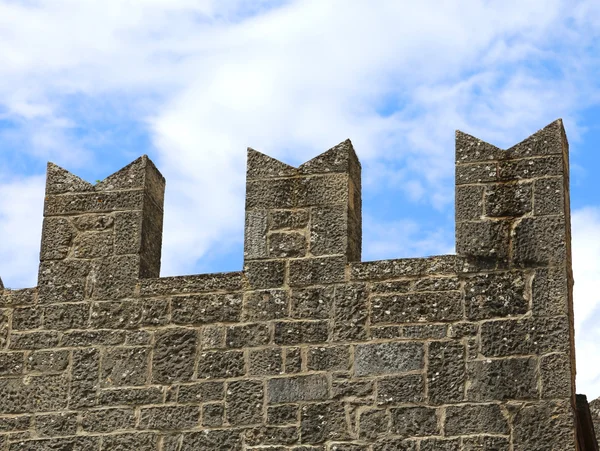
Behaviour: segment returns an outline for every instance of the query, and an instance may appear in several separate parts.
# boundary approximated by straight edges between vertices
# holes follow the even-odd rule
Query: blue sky
[[[252,147],[295,166],[350,137],[363,165],[363,260],[452,253],[454,248],[454,130],[459,129],[506,149],[556,119],[563,118],[571,148],[571,183],[579,392],[600,397],[600,370],[589,356],[600,354],[600,176],[600,2],[594,1],[539,0],[494,2],[479,0],[404,2],[400,1],[332,0],[279,1],[249,0],[0,0],[0,274],[6,286],[16,288],[36,285],[46,161],[52,161],[93,183],[147,153],[167,178],[162,275],[240,270],[242,262],[245,148]]]

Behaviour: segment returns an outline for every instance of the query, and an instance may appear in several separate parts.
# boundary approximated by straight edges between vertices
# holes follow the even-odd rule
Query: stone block
[[[117,347],[106,350],[102,358],[102,362],[101,383],[106,386],[129,386],[144,385],[149,378],[149,367],[150,349],[146,348],[121,348]]]
[[[13,309],[12,314],[12,330],[17,331],[22,331],[42,328],[42,314],[43,310],[37,307],[23,307]],[[0,320],[4,324],[3,329],[8,329],[8,311],[4,310],[1,312]]]
[[[562,156],[552,156],[505,160],[499,163],[499,176],[500,180],[505,181],[527,179],[551,176],[558,176],[562,175],[564,170],[563,165],[563,157]]]
[[[327,341],[328,337],[328,321],[297,321],[293,322],[275,322],[274,342],[278,345],[291,345],[317,343],[323,343]]]
[[[265,393],[263,381],[257,380],[242,380],[228,383],[226,391],[226,398],[225,402],[226,408],[226,417],[229,424],[236,426],[243,425],[258,424],[262,423],[263,413],[263,401]]]
[[[367,344],[360,344],[355,347],[355,360],[354,369],[356,376],[361,376],[408,372],[422,369],[424,364],[424,349],[422,343],[412,342],[391,342],[387,343]]]
[[[343,204],[329,206],[328,208],[318,207],[312,207],[311,212],[310,245],[310,251],[313,256],[328,255],[345,254],[348,248],[348,228],[349,214],[347,205]]]
[[[253,291],[245,294],[242,319],[249,321],[266,321],[288,317],[289,295],[288,290],[269,290]]]
[[[143,211],[127,211],[125,212],[117,212],[114,216],[115,223],[114,230],[114,253],[118,255],[133,254],[140,254],[142,247]]]
[[[294,424],[299,421],[299,408],[298,404],[284,404],[286,405],[272,406],[267,407],[267,423],[271,425],[277,425]]]
[[[268,179],[251,181],[247,181],[246,188],[246,211],[257,209],[284,209],[294,207],[294,194],[297,190],[297,179],[293,178],[285,179]]]
[[[77,430],[77,413],[69,413],[61,412],[63,413],[35,415],[35,429],[37,434],[42,437],[50,437],[75,435]]]
[[[471,361],[467,363],[467,385],[466,400],[479,402],[535,399],[539,397],[538,389],[537,358],[531,357],[517,358],[493,359]]]
[[[456,185],[476,184],[490,182],[496,182],[499,178],[497,162],[493,161],[483,163],[465,164],[457,165],[455,171],[455,179]]]
[[[308,444],[316,444],[323,443],[327,441],[344,441],[350,438],[349,428],[346,422],[346,417],[344,407],[341,402],[329,402],[323,403],[308,404],[302,407],[301,412],[301,432],[302,442]],[[322,421],[325,417],[328,421]]]
[[[47,196],[44,206],[44,217],[88,213],[110,212],[122,210],[141,210],[143,207],[144,193],[142,190],[129,190],[131,191],[113,192],[83,193],[69,194],[57,196]]]
[[[60,438],[33,440],[25,440],[14,442],[10,444],[9,451],[50,451],[59,450],[80,451],[97,450],[100,442],[100,437],[66,437],[64,438]],[[103,450],[109,448],[102,448]]]
[[[299,441],[299,432],[297,428],[292,426],[285,426],[281,427],[271,426],[258,426],[246,430],[244,436],[246,445],[253,447],[248,450],[255,450],[266,449],[261,446],[260,448],[255,448],[252,446],[261,445],[280,445],[267,448],[267,450],[272,449],[278,450],[281,445],[293,445]],[[293,447],[294,450],[301,449],[304,447]]]
[[[566,315],[568,312],[568,281],[567,270],[565,266],[561,266],[552,268],[539,268],[535,270],[532,286],[532,306],[535,316],[555,316]]]
[[[283,363],[282,348],[264,348],[266,349],[250,350],[248,359],[249,361],[249,368],[248,370],[250,375],[273,375],[283,373]]]
[[[572,391],[572,364],[571,360],[567,354],[559,353],[547,355],[540,357],[541,397],[546,399],[553,398],[570,398]]]
[[[445,439],[434,438],[430,439],[425,439],[420,442],[420,451],[462,451],[460,447],[460,439]]]
[[[462,401],[464,394],[464,388],[466,380],[465,367],[465,348],[462,343],[455,341],[440,341],[429,343],[429,358],[427,372],[428,398],[430,403],[435,405]]]
[[[554,352],[568,352],[569,346],[569,323],[567,317],[549,317],[547,318],[527,318],[519,320],[488,321],[481,324],[481,351],[484,356],[497,357],[516,355],[539,354]]]
[[[566,227],[565,218],[561,216],[559,217],[549,217],[527,218],[522,219],[514,228],[512,244],[513,248],[513,260],[516,265],[523,267],[535,265],[562,264],[566,261]]]
[[[226,333],[226,346],[230,348],[237,348],[258,346],[267,345],[270,340],[270,332],[267,324],[261,323],[255,323],[253,324],[247,324],[228,327]]]
[[[156,383],[171,383],[179,381],[189,381],[194,373],[194,361],[198,339],[196,330],[175,328],[162,330],[157,332],[156,336],[152,362],[152,380]]]
[[[407,438],[412,437],[438,435],[440,432],[440,427],[438,423],[438,414],[436,408],[424,407],[399,407],[390,409],[391,425],[391,429],[392,434],[401,436]]]
[[[283,286],[285,275],[285,262],[282,260],[261,260],[259,261],[246,261],[244,267],[244,273],[247,278],[251,288],[256,289],[275,288],[279,288]]]
[[[242,298],[241,294],[222,294],[190,295],[173,297],[172,302],[172,322],[176,324],[189,325],[198,325],[219,322],[236,322],[240,320],[242,311]]]
[[[302,359],[301,352],[300,348],[294,347],[287,347],[283,348],[284,352],[284,372],[289,374],[292,373],[297,373],[301,372],[302,363]]]
[[[268,402],[272,404],[322,400],[327,399],[329,392],[327,380],[323,374],[312,374],[312,375],[272,378],[267,381],[267,388]]]
[[[0,352],[0,376],[20,375],[23,371],[24,365],[24,352]]]
[[[396,323],[419,322],[432,322],[455,321],[462,319],[463,315],[463,296],[461,292],[455,291],[450,292],[429,292],[379,296],[374,296],[371,303],[372,307],[371,319],[372,323]]]
[[[202,416],[201,425],[204,427],[218,427],[223,425],[224,420],[225,406],[221,403],[211,403],[209,404],[204,404],[202,407]]]
[[[45,373],[56,372],[61,372],[65,370],[69,363],[69,350],[38,350],[32,352],[27,359],[27,367],[28,371]]]
[[[55,260],[60,260],[66,258],[70,250],[72,242],[76,235],[76,230],[67,218],[53,217],[44,218],[42,229],[42,236],[40,256],[40,261]]]
[[[242,451],[242,436],[243,430],[239,429],[235,430],[227,429],[207,429],[202,431],[188,432],[184,433],[181,445],[180,451],[215,450]]]
[[[373,451],[417,451],[418,441],[414,440],[408,440],[397,438],[387,438],[381,440],[374,443],[372,447]]]
[[[512,271],[493,274],[483,274],[465,279],[465,308],[468,319],[475,320],[521,315],[529,311],[529,304],[526,275],[521,272]]]
[[[374,440],[386,437],[389,433],[389,424],[390,420],[385,409],[373,409],[369,409],[360,411],[359,416],[359,420],[358,435],[361,440]]]
[[[152,387],[103,389],[99,391],[98,404],[104,406],[128,406],[149,405],[162,403],[164,395],[163,390],[159,387],[154,386]]]
[[[219,381],[209,381],[183,385],[179,385],[178,402],[183,403],[201,403],[213,401],[219,401],[224,399],[225,392],[224,383]]]
[[[15,332],[11,333],[9,349],[14,350],[33,350],[57,347],[60,339],[60,335],[59,332],[47,332],[37,331],[35,332],[20,332],[22,333]]]
[[[293,210],[273,210],[269,211],[270,230],[293,229],[302,229],[307,226],[309,219],[309,209],[297,209]]]
[[[44,307],[44,328],[52,330],[83,329],[88,328],[88,321],[90,314],[90,304],[86,301],[85,303],[73,304],[58,304]]]
[[[510,451],[510,445],[509,438],[507,437],[487,436],[483,435],[484,436],[463,437],[462,440],[463,451]]]
[[[83,431],[97,433],[107,433],[135,428],[136,422],[134,410],[130,408],[110,408],[99,410],[90,410],[83,413],[81,419],[81,426]]]
[[[506,416],[499,405],[495,404],[467,404],[458,406],[450,406],[446,410],[444,429],[447,436],[451,436],[477,434],[490,434],[507,435],[509,432],[509,424]]]
[[[158,407],[140,408],[140,416],[139,425],[140,429],[161,430],[181,430],[194,428],[199,425],[200,412],[199,408],[195,406],[162,406]]]
[[[323,257],[299,259],[290,261],[289,272],[289,285],[293,287],[296,286],[302,286],[324,284],[329,284],[339,282],[343,282],[345,278],[345,257],[333,256],[335,257]]]
[[[114,236],[112,231],[108,231],[104,232],[81,232],[73,239],[73,255],[75,258],[86,259],[106,257],[114,253]]]
[[[291,316],[294,318],[319,319],[328,319],[332,313],[334,294],[335,290],[334,287],[312,287],[314,288],[293,289],[291,295]]]
[[[484,214],[488,217],[517,217],[522,216],[532,211],[532,183],[512,183],[510,184],[487,184],[484,197]]]
[[[555,215],[563,215],[565,212],[565,182],[563,177],[554,177],[550,178],[535,179],[533,192],[534,204],[534,216]]]
[[[465,185],[456,187],[455,214],[455,218],[456,222],[481,219],[484,213],[484,186],[480,185]]]
[[[484,220],[486,221],[462,222],[456,224],[456,252],[461,255],[473,257],[501,259],[508,259],[509,251],[509,222],[502,220]]]
[[[271,258],[291,258],[304,257],[307,252],[308,245],[306,237],[303,233],[295,232],[278,232],[269,234],[268,239],[268,256]]]
[[[563,401],[552,401],[540,402],[525,406],[517,412],[513,420],[513,447],[515,451],[540,451],[547,448],[559,450],[575,450],[575,434],[574,415],[567,399]]]
[[[380,404],[419,403],[424,401],[425,395],[425,386],[422,374],[410,374],[408,375],[402,375],[385,377],[377,380],[377,402]]]
[[[138,433],[127,433],[112,435],[106,435],[102,437],[102,444],[101,451],[129,451],[133,450],[146,451],[152,451],[157,449],[159,436],[153,433],[143,432]],[[85,448],[86,450],[91,448]]]
[[[348,371],[350,368],[350,346],[332,346],[328,347],[312,347],[307,350],[307,371]]]
[[[246,212],[245,221],[244,248],[244,258],[248,260],[254,259],[267,258],[267,242],[266,242],[268,222],[268,210],[252,210]]]
[[[212,378],[226,378],[239,377],[245,374],[245,367],[243,351],[209,351],[201,352],[198,357],[198,371],[197,376],[199,379]]]

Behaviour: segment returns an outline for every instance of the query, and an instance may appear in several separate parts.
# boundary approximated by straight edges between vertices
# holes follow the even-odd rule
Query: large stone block
[[[152,381],[159,383],[172,383],[178,381],[187,381],[191,380],[194,370],[194,363],[198,339],[196,330],[182,329],[177,328],[163,330],[156,333],[155,344],[152,363]]]
[[[462,401],[464,396],[464,388],[466,380],[465,361],[465,348],[462,343],[455,341],[438,341],[429,343],[427,375],[428,397],[430,403],[434,405]]]
[[[273,378],[268,380],[267,386],[268,394],[268,402],[273,404],[306,401],[322,400],[327,399],[329,392],[327,380],[323,374],[314,374],[312,375]]]
[[[232,425],[243,425],[258,424],[262,423],[263,411],[263,401],[265,394],[264,385],[263,381],[257,380],[242,380],[227,383],[226,396],[225,400],[227,421]]]
[[[498,404],[467,404],[458,406],[450,406],[446,410],[444,429],[447,436],[451,436],[477,434],[490,434],[505,435],[509,434],[509,425],[507,417]]]
[[[490,318],[512,316],[526,313],[529,308],[529,301],[527,291],[527,279],[524,273],[515,271],[492,274],[484,274],[465,279],[465,307],[467,317],[472,320],[478,320]]]
[[[357,376],[375,375],[393,373],[399,373],[413,371],[422,369],[424,364],[424,348],[422,343],[412,342],[388,342],[390,343],[366,344],[361,344],[356,346],[355,351],[355,364],[354,371]]]
[[[517,358],[493,359],[471,361],[467,363],[467,385],[466,396],[467,400],[480,402],[491,401],[522,400],[539,398],[537,369],[538,363],[537,358],[531,357],[525,358]]]

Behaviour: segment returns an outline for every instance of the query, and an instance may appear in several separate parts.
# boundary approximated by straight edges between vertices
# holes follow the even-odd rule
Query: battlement
[[[50,162],[48,169],[38,287],[21,290],[0,290],[0,451],[51,449],[189,451],[194,450],[343,451],[514,450],[577,450],[576,433],[568,162],[568,142],[560,119],[506,151],[458,131],[456,137],[456,255],[361,262],[361,166],[349,139],[296,168],[248,148],[244,257],[243,271],[159,278],[165,180],[146,155],[94,186]]]

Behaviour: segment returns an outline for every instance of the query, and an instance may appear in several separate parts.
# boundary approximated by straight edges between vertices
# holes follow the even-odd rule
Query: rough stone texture
[[[575,450],[575,430],[572,407],[574,365],[572,320],[567,142],[559,120],[506,151],[458,131],[456,141],[456,255],[361,262],[361,166],[348,140],[295,169],[249,148],[243,272],[159,278],[164,179],[145,156],[93,186],[53,164],[49,164],[38,286],[21,290],[0,289],[0,451],[114,450],[191,451],[496,451]],[[596,400],[589,407],[600,431],[600,408]]]

